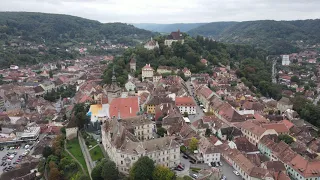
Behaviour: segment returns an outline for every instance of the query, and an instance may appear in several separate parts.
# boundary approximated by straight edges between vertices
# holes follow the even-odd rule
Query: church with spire
[[[107,95],[108,99],[109,104],[114,98],[122,97],[121,96],[122,91],[121,87],[119,87],[116,77],[114,69],[114,66],[113,69],[112,76],[112,80],[111,84],[106,85],[105,87],[105,91]]]

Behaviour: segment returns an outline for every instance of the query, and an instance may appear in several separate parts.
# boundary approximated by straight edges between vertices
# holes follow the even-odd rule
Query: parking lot
[[[182,153],[180,156],[181,163],[185,166],[183,171],[175,171],[177,175],[181,177],[186,175],[189,176],[190,174],[190,167],[192,167],[204,169],[208,169],[210,168],[208,164],[192,164],[188,161],[191,159],[186,159],[182,157]],[[225,161],[222,157],[221,160],[222,166],[217,167],[220,171],[222,176],[225,176],[227,180],[240,180],[242,179],[241,176],[238,176],[233,173],[234,170],[232,166],[225,162]]]
[[[15,168],[15,166],[16,166],[21,163],[21,162],[28,153],[25,153],[30,151],[26,150],[31,148],[31,146],[25,149],[26,144],[22,144],[21,146],[16,145],[14,146],[2,146],[0,150],[0,156],[1,160],[0,167],[0,174],[4,172],[5,171],[9,171]]]

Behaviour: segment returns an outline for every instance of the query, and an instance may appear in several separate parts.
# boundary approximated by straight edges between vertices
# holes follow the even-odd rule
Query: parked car
[[[183,169],[176,167],[175,166],[174,170],[179,171],[183,171]]]
[[[188,156],[186,155],[181,156],[185,159],[188,159]]]
[[[227,180],[226,176],[222,176],[221,180]]]
[[[233,171],[234,174],[238,176],[240,175],[239,172],[235,171]]]
[[[212,167],[216,167],[216,163],[214,162],[212,162],[210,163]]]
[[[196,179],[198,178],[198,175],[196,174],[191,174],[191,178],[192,177]]]
[[[183,169],[181,170],[184,170],[185,166],[184,164],[180,164],[176,167]]]
[[[189,162],[193,164],[195,164],[195,161],[191,160]]]
[[[222,166],[222,163],[220,162],[216,162],[219,163],[219,166]]]

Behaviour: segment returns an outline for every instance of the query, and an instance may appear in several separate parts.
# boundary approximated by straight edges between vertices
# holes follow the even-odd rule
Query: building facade
[[[140,157],[147,156],[153,160],[156,164],[163,165],[167,167],[176,167],[180,162],[180,147],[178,143],[171,137],[165,137],[141,141],[133,134],[132,134],[128,125],[123,124],[122,120],[117,119],[113,118],[113,119],[104,122],[102,126],[102,143],[105,150],[108,154],[111,160],[115,162],[117,166],[119,171],[125,174],[129,174],[129,170],[133,165]],[[140,130],[135,132],[141,132]]]
[[[151,66],[150,64],[146,64],[142,69],[142,81],[143,81],[147,78],[152,78],[153,76],[154,70]]]
[[[152,36],[151,39],[151,40],[147,42],[144,46],[144,48],[149,49],[147,50],[152,50],[156,48],[159,48],[159,45],[157,41],[153,40]]]
[[[283,55],[282,58],[282,65],[285,66],[291,65],[290,64],[290,62],[289,55]]]
[[[186,112],[190,115],[196,114],[196,104],[193,99],[192,97],[176,97],[175,100],[176,105],[179,109],[181,114],[184,114]]]

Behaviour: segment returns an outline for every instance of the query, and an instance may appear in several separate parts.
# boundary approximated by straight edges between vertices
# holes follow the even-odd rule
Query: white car
[[[235,171],[233,171],[234,174],[238,176],[240,175],[239,172]]]

